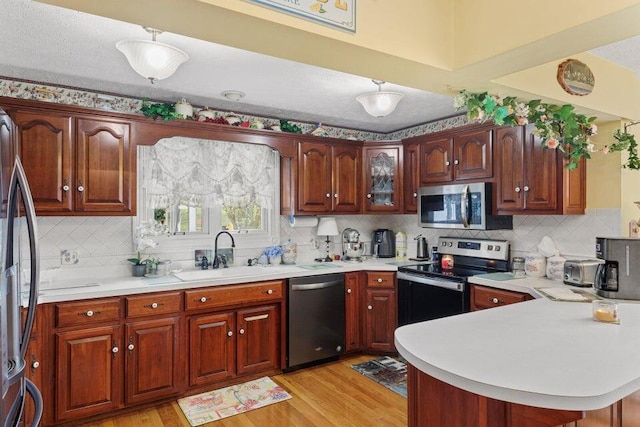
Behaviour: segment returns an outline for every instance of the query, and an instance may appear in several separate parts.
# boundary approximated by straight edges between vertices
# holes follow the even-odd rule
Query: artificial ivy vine
[[[543,148],[558,148],[568,160],[567,168],[571,170],[576,168],[581,158],[590,158],[590,153],[598,151],[605,153],[619,151],[627,151],[629,155],[627,163],[622,167],[635,170],[640,170],[640,161],[637,151],[637,145],[634,135],[619,129],[614,132],[613,136],[617,142],[598,149],[590,140],[590,136],[597,134],[597,126],[593,123],[597,117],[589,117],[575,112],[575,108],[571,105],[557,105],[544,103],[539,100],[534,100],[527,102],[518,101],[515,97],[500,97],[486,93],[470,93],[464,90],[456,96],[454,103],[457,109],[466,107],[469,120],[478,120],[482,121],[491,120],[497,125],[517,126],[532,123],[535,127],[534,133],[542,139]]]

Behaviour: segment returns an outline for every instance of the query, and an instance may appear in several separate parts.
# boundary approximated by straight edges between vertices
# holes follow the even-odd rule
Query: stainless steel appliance
[[[563,282],[566,284],[581,287],[592,287],[594,284],[598,265],[603,263],[604,261],[596,259],[597,260],[569,260],[565,261],[564,268]]]
[[[0,217],[2,239],[0,287],[0,326],[1,340],[0,344],[2,369],[2,402],[0,406],[0,425],[5,427],[21,425],[26,395],[30,396],[34,402],[33,426],[38,426],[42,413],[42,398],[36,386],[25,377],[26,364],[25,357],[36,312],[39,277],[39,258],[35,210],[24,171],[18,157],[13,164],[2,158],[2,167],[13,166],[10,182],[1,181],[9,174],[0,173],[0,187],[2,191],[2,200],[7,200],[7,204],[3,207]],[[22,298],[22,287],[21,278],[22,270],[29,270],[30,274],[28,290],[28,308],[25,323],[21,322]],[[22,227],[26,227],[28,242],[23,241]],[[28,247],[29,253],[25,253],[25,243]],[[21,263],[28,262],[26,266]]]
[[[491,215],[492,209],[492,187],[490,183],[472,183],[468,184],[457,184],[423,187],[418,190],[418,225],[425,228],[472,229],[480,230],[513,229],[513,224],[512,216],[501,216]]]
[[[429,259],[429,256],[427,239],[420,234],[413,239],[416,241],[416,258],[410,258],[410,260],[414,260],[425,261]]]
[[[318,363],[322,361],[335,359],[344,352],[345,338],[345,297],[344,274],[328,274],[322,275],[289,279],[288,294],[288,338],[287,365],[288,369]]]
[[[498,240],[471,239],[451,237],[440,237],[437,245],[443,261],[447,258],[447,268],[443,268],[444,262],[429,262],[399,267],[397,276],[398,280],[398,322],[400,326],[408,324],[459,314],[469,311],[470,303],[470,290],[467,281],[468,276],[492,272],[506,272],[509,268],[509,257],[510,245],[508,241]]]
[[[373,232],[372,239],[372,255],[379,258],[388,258],[395,257],[395,237],[393,231],[389,229],[378,229]]]
[[[610,238],[596,237],[596,257],[605,262],[598,265],[594,285],[597,295],[608,298],[635,300],[640,300],[640,239]]]
[[[343,260],[347,262],[360,262],[363,260],[361,258],[363,254],[364,250],[364,242],[360,242],[360,234],[356,229],[349,228],[344,229],[342,234],[343,254]]]

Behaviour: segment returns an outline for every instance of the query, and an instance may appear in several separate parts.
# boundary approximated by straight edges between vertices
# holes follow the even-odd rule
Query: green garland
[[[621,130],[616,130],[613,136],[618,142],[598,149],[590,141],[590,136],[597,134],[597,127],[594,123],[597,117],[590,117],[574,112],[575,108],[571,105],[557,105],[544,103],[539,100],[534,100],[527,102],[518,101],[515,97],[500,97],[486,93],[470,93],[464,90],[455,97],[454,104],[457,109],[466,107],[469,120],[478,120],[482,121],[491,120],[497,125],[517,126],[531,124],[535,126],[534,133],[541,138],[543,147],[560,149],[568,160],[567,167],[570,170],[576,169],[581,158],[591,158],[590,153],[600,151],[604,153],[627,150],[629,154],[629,161],[622,167],[635,170],[640,170],[640,160],[637,153],[637,144],[633,135]]]

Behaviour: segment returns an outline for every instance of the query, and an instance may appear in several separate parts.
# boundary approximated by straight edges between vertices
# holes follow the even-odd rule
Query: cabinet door
[[[134,214],[134,205],[136,182],[135,144],[130,142],[130,124],[125,122],[117,122],[93,119],[77,119],[77,151],[76,155],[77,163],[76,167],[77,175],[74,183],[75,207],[76,211],[88,212],[102,212]]]
[[[189,318],[189,386],[198,386],[212,383],[234,377],[236,339],[235,314],[231,312],[196,316]]]
[[[377,288],[375,289],[366,289],[366,347],[370,350],[390,352],[395,351],[394,340],[394,332],[397,323],[395,290],[391,289]]]
[[[421,157],[420,170],[421,182],[424,186],[433,183],[453,181],[452,156],[452,140],[449,138],[442,138],[426,142],[420,147]]]
[[[418,189],[420,186],[420,145],[416,143],[404,145],[404,213],[417,213],[417,197]]]
[[[4,114],[0,114],[0,166],[1,170],[0,177],[0,216],[4,217],[6,213],[7,198],[9,183],[14,161],[15,151],[13,133],[13,123],[8,115]]]
[[[60,213],[71,212],[73,208],[72,185],[73,181],[72,166],[72,118],[67,116],[48,115],[44,113],[22,112],[16,112],[14,121],[16,128],[18,148],[18,153],[22,161],[29,184],[37,213]]]
[[[361,305],[360,301],[361,287],[360,273],[353,272],[351,273],[345,273],[345,324],[346,328],[345,335],[345,351],[348,352],[360,350],[361,346]]]
[[[459,180],[489,178],[493,175],[491,130],[480,130],[459,135],[454,137],[453,145],[454,147],[454,179]]]
[[[523,127],[504,127],[496,130],[496,142],[494,151],[496,166],[496,210],[522,210],[524,207],[524,174],[523,168],[524,162]]]
[[[361,168],[362,156],[361,149],[356,146],[349,146],[337,145],[332,148],[333,152],[332,161],[333,189],[333,212],[342,212],[357,213],[361,211],[361,206],[362,192],[361,188],[362,172]]]
[[[280,341],[279,326],[279,308],[275,305],[266,306],[241,310],[237,311],[237,374],[241,375],[279,368],[279,345]]]
[[[108,412],[120,407],[123,372],[123,366],[121,332],[120,326],[109,326],[65,332],[56,333],[56,381],[55,385],[56,415],[56,421],[66,421]]]
[[[305,142],[299,142],[298,175],[299,175],[298,194],[298,210],[302,212],[327,213],[331,211],[332,202],[331,163],[331,148],[328,144]]]
[[[135,404],[178,394],[181,375],[179,351],[179,317],[169,317],[171,318],[135,322],[126,324],[126,341],[122,350],[126,350],[125,363],[126,380],[125,395],[125,404]]]
[[[523,189],[525,198],[525,209],[528,211],[548,211],[552,213],[558,209],[558,195],[557,191],[558,181],[557,171],[558,166],[557,155],[561,154],[555,149],[543,149],[540,138],[536,136],[527,128],[527,138],[525,142],[524,162],[525,177]]]
[[[563,163],[557,167],[562,170],[562,186],[563,192],[562,197],[563,209],[561,213],[566,215],[575,214],[584,214],[586,205],[586,159],[582,158],[578,163],[578,167],[571,171],[566,168],[567,161],[564,157],[559,160]]]
[[[364,151],[365,165],[365,192],[366,190],[365,211],[372,212],[398,213],[402,211],[402,184],[401,186],[402,177],[399,172],[402,167],[402,146],[397,147],[383,148],[365,147]]]

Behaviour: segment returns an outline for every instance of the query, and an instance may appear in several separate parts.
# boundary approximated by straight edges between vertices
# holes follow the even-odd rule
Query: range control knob
[[[487,248],[487,250],[491,251],[492,249],[493,251],[493,245],[488,245]]]
[[[495,251],[500,251],[501,247],[498,245],[495,246]]]

